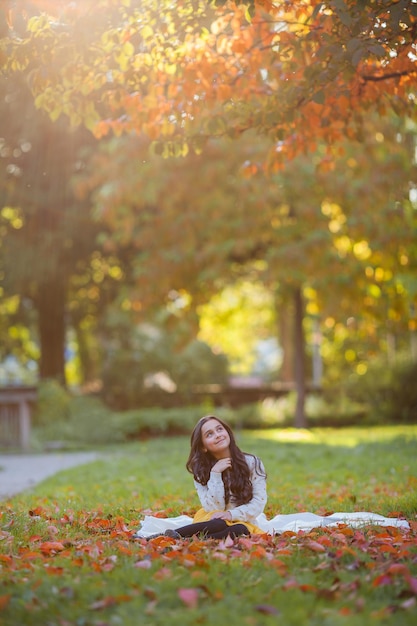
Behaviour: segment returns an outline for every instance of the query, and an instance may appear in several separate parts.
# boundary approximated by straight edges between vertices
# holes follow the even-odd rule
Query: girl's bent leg
[[[224,520],[216,518],[208,521],[202,522],[193,523],[176,529],[177,532],[184,538],[190,537],[197,534],[202,534],[207,537],[213,537],[214,534],[221,532],[228,528],[227,524]],[[227,536],[227,532],[226,534],[223,536]]]
[[[239,524],[234,524],[230,526],[226,526],[226,528],[218,532],[209,535],[211,538],[220,539],[226,538],[228,536],[235,538],[242,535],[249,536],[250,533],[247,527],[243,524],[237,523]]]
[[[245,525],[240,523],[228,526],[224,520],[218,518],[204,522],[195,523],[176,529],[177,532],[184,538],[190,537],[197,534],[201,534],[207,538],[223,539],[229,536],[233,538],[243,535],[250,535],[249,531]]]

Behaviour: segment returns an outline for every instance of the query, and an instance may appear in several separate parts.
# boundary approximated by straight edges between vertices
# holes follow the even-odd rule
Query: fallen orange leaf
[[[88,607],[90,610],[100,610],[106,608],[107,608],[116,604],[116,600],[113,596],[109,596],[107,597],[102,599],[94,602]]]
[[[92,603],[89,607],[90,610],[101,610],[122,602],[127,602],[132,600],[132,597],[126,594],[124,594],[117,596],[109,596],[97,601]]]
[[[12,563],[13,560],[11,556],[0,554],[0,562],[2,562],[8,564],[8,565]]]
[[[64,544],[60,542],[50,541],[51,542],[46,542],[42,543],[39,547],[40,551],[44,554],[54,554],[58,552],[60,552],[65,549],[65,548]]]
[[[315,552],[325,552],[326,550],[324,546],[316,541],[311,540],[305,543],[306,547]]]

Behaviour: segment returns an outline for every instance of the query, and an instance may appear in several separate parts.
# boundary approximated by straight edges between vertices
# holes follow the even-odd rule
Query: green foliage
[[[245,405],[235,408],[225,406],[215,407],[209,404],[185,405],[174,407],[151,407],[118,411],[114,411],[104,404],[100,397],[86,396],[71,397],[56,383],[52,381],[42,385],[41,399],[38,408],[34,438],[38,445],[48,447],[53,441],[64,447],[78,447],[119,443],[156,436],[180,434],[188,434],[201,416],[208,414],[218,415],[236,429],[267,429],[292,426],[297,394],[291,393],[280,398],[267,398],[261,402]],[[363,422],[363,408],[355,403],[345,398],[329,399],[323,396],[309,395],[306,402],[307,421],[309,426],[342,426],[346,424]],[[62,406],[61,411],[57,413],[57,406]]]
[[[227,357],[223,354],[216,354],[205,342],[197,340],[193,340],[186,346],[182,352],[178,354],[174,360],[174,366],[171,370],[171,375],[176,384],[180,394],[186,394],[191,389],[193,385],[217,383],[218,384],[226,382],[228,373],[228,364]]]
[[[74,129],[63,119],[54,123],[44,112],[36,109],[29,90],[28,81],[15,74],[6,79],[4,75],[0,77],[0,90],[4,95],[0,102],[0,115],[2,122],[0,169],[0,272],[2,279],[0,294],[5,303],[9,302],[8,310],[2,305],[0,315],[5,322],[0,322],[1,341],[9,352],[13,351],[23,361],[28,358],[40,358],[40,378],[64,378],[64,354],[65,326],[68,319],[66,306],[70,296],[70,284],[72,278],[81,279],[85,288],[84,273],[88,267],[90,255],[97,249],[96,238],[98,226],[91,218],[85,202],[75,197],[71,184],[74,172],[84,168],[85,150],[97,143],[85,129]]]
[[[52,441],[64,447],[80,447],[97,444],[122,442],[124,437],[115,420],[115,416],[98,398],[90,397],[72,397],[69,402],[66,419],[49,423],[45,426],[35,430],[35,439],[42,445],[50,446]]]
[[[296,393],[292,392],[279,398],[270,397],[258,403],[245,405],[234,409],[232,420],[234,424],[247,429],[258,429],[282,427],[289,427],[293,425],[296,405]],[[363,405],[353,401],[345,395],[332,396],[331,394],[308,394],[306,398],[306,415],[308,427],[327,426],[339,427],[345,425],[363,423],[365,411]]]
[[[46,427],[52,426],[57,423],[63,423],[68,419],[70,412],[70,408],[71,396],[56,380],[50,379],[41,381],[38,386],[38,394],[35,412],[34,413],[34,424]]]
[[[41,426],[35,428],[34,437],[38,445],[47,446],[54,442],[58,443],[63,447],[78,447],[126,442],[133,439],[139,439],[151,436],[171,435],[181,433],[189,433],[195,424],[201,416],[214,410],[205,406],[192,406],[172,408],[151,408],[130,410],[119,412],[114,412],[97,397],[87,396],[79,396],[68,399],[66,395],[65,413],[61,419],[50,419],[51,411],[58,393],[58,388],[54,386],[55,393],[49,395],[50,402],[41,404],[39,409],[44,408],[45,415],[40,413],[37,422]],[[232,417],[227,409],[216,409],[216,414],[228,420]]]
[[[365,374],[353,376],[347,385],[347,389],[353,399],[364,404],[373,418],[379,421],[384,420],[391,423],[415,423],[417,419],[417,361],[412,361],[409,356],[398,357],[392,365],[385,360],[380,358],[370,363]]]
[[[234,283],[227,286],[204,304],[198,307],[200,327],[199,337],[218,349],[220,348],[229,358],[231,371],[236,374],[250,374],[256,366],[257,348],[261,340],[276,335],[276,317],[274,313],[274,306],[273,291],[252,276],[250,280],[240,279]]]
[[[169,406],[190,401],[192,388],[196,384],[225,383],[229,369],[227,359],[223,354],[216,354],[206,343],[196,340],[189,340],[184,345],[180,345],[181,335],[173,329],[166,330],[156,326],[146,325],[139,328],[132,326],[125,326],[122,330],[125,336],[113,342],[114,348],[107,354],[105,367],[103,373],[103,398],[108,405],[116,409],[125,410],[145,406]]]

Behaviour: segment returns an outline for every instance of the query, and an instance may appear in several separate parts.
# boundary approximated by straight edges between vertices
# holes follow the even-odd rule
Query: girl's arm
[[[260,460],[260,470],[265,474],[261,476],[255,471],[255,459],[249,456],[245,456],[251,472],[251,479],[253,487],[253,497],[248,503],[229,509],[233,521],[248,521],[253,522],[264,510],[267,501],[266,478],[265,468]]]
[[[225,510],[225,497],[224,486],[221,473],[211,471],[209,480],[205,486],[195,481],[193,481],[202,506],[206,511]]]

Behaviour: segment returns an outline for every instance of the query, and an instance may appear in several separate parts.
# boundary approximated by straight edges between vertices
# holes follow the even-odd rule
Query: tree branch
[[[417,74],[417,69],[415,70],[407,70],[389,73],[381,75],[362,75],[361,78],[365,81],[370,81],[377,82],[390,79],[397,78],[408,75]]]

